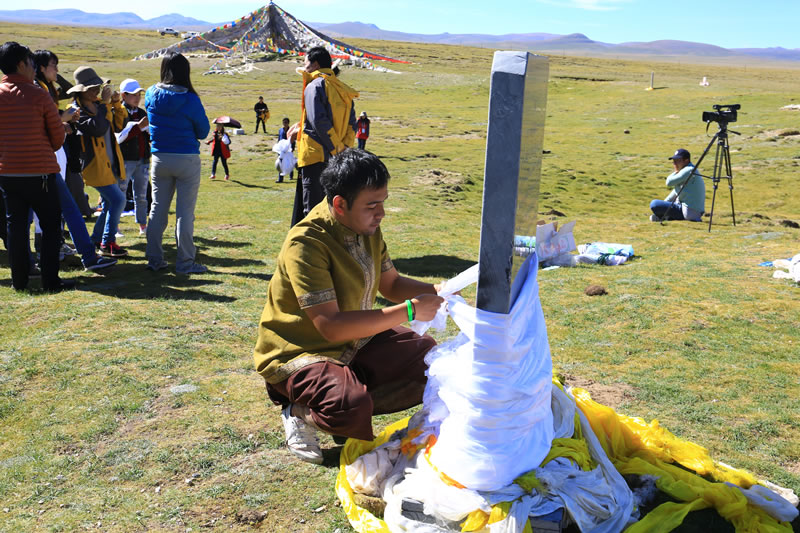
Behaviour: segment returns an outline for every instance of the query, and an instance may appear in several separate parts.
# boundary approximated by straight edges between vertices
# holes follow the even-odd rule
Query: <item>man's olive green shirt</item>
[[[343,343],[330,343],[318,331],[303,309],[336,300],[340,311],[369,310],[373,308],[379,285],[381,273],[393,268],[380,229],[370,236],[359,235],[337,221],[331,213],[327,201],[323,200],[300,222],[289,231],[278,257],[276,269],[268,287],[267,301],[261,316],[254,356],[256,369],[270,384],[286,380],[292,373],[309,364],[322,361],[330,361],[345,365],[351,361],[356,352],[368,342],[371,337]]]

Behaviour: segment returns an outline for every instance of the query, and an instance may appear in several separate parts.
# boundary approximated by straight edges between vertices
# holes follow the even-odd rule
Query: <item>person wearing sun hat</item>
[[[125,196],[120,189],[119,182],[126,180],[124,161],[114,133],[122,130],[127,114],[121,103],[119,93],[112,90],[109,84],[110,80],[99,77],[92,67],[80,66],[73,74],[75,85],[66,92],[75,96],[74,100],[80,111],[77,127],[81,134],[81,151],[82,175],[86,185],[94,187],[101,195],[103,209],[95,224],[91,239],[100,246],[100,250],[103,255],[113,257],[124,257],[129,253],[115,242],[121,214],[125,204]]]
[[[126,114],[126,127],[132,122],[137,123],[131,126],[126,137],[120,144],[120,148],[124,161],[126,174],[132,183],[133,189],[135,220],[139,227],[139,234],[145,236],[148,212],[148,190],[151,154],[149,128],[149,123],[145,110],[139,107],[144,90],[135,79],[129,78],[120,83],[120,92]]]

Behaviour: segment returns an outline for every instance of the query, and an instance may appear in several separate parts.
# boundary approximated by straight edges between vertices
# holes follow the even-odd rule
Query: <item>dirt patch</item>
[[[268,513],[265,511],[261,511],[249,509],[250,510],[242,510],[237,512],[235,516],[236,523],[244,524],[255,525],[263,521],[266,517]]]
[[[582,388],[588,391],[594,401],[604,405],[615,409],[628,400],[634,397],[634,390],[631,386],[621,383],[610,385],[599,383],[591,379],[564,374],[565,386],[571,387]]]
[[[241,224],[220,224],[222,225],[209,226],[208,229],[216,231],[232,230],[237,229],[247,230],[252,229],[252,226]]]
[[[422,174],[414,176],[411,179],[412,183],[422,185],[432,185],[436,186],[447,185],[457,185],[463,183],[463,175],[459,173],[437,169],[430,169],[423,172]]]
[[[767,130],[759,133],[758,137],[768,140],[773,141],[784,138],[796,138],[800,137],[800,130],[792,128],[781,128],[783,129]]]

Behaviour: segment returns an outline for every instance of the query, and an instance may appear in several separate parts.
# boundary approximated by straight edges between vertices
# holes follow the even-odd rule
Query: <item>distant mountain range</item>
[[[625,42],[616,44],[594,41],[580,33],[561,35],[546,33],[523,33],[499,35],[473,34],[421,34],[384,30],[375,25],[358,22],[330,23],[307,22],[311,26],[335,38],[359,38],[380,40],[473,46],[491,48],[519,49],[544,52],[601,57],[612,56],[648,56],[713,58],[754,57],[767,60],[790,61],[800,61],[800,49],[786,49],[781,47],[728,49],[708,44],[674,40],[661,40],[649,42]],[[76,25],[138,29],[156,29],[171,27],[179,31],[193,30],[202,31],[230,22],[212,23],[174,13],[146,20],[133,13],[123,12],[108,14],[87,13],[76,9],[38,10],[27,9],[0,11],[0,20],[22,23]]]
[[[75,9],[37,10],[33,9],[25,9],[21,10],[0,10],[0,20],[20,23],[112,27],[135,29],[158,29],[166,27],[170,27],[180,31],[191,30],[201,31],[220,25],[173,13],[146,20],[131,12],[121,12],[108,14],[88,13]]]

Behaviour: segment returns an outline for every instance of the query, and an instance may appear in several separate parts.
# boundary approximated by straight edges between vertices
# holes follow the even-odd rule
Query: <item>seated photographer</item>
[[[681,220],[700,221],[704,212],[705,192],[705,185],[703,179],[698,173],[694,173],[695,167],[690,160],[690,154],[687,150],[680,148],[669,158],[673,163],[674,171],[666,179],[666,185],[674,188],[664,200],[653,200],[649,206],[653,213],[649,219],[654,222],[660,222],[664,220]]]

